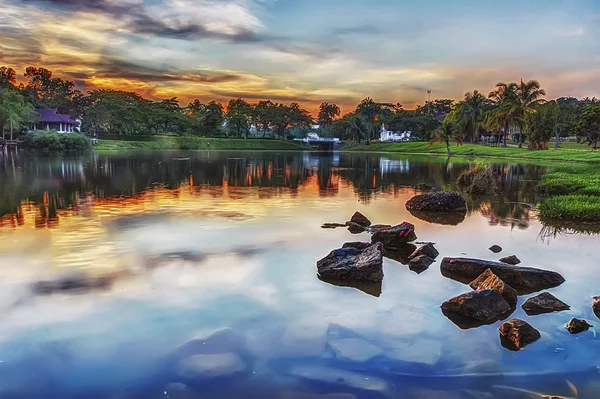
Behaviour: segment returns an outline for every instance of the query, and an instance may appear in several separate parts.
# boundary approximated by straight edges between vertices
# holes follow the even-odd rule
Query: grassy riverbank
[[[282,150],[304,150],[305,147],[294,142],[278,140],[262,139],[244,139],[222,138],[150,136],[131,136],[129,137],[122,137],[100,138],[99,143],[94,146],[94,150],[99,151],[147,150]]]
[[[570,148],[554,149],[539,151],[531,151],[525,148],[494,146],[485,146],[477,144],[465,144],[461,146],[453,144],[450,150],[457,156],[505,158],[531,160],[583,162],[594,163],[600,163],[600,151],[589,151]],[[352,152],[368,152],[391,153],[422,154],[447,155],[447,151],[445,145],[441,144],[436,144],[430,149],[427,142],[403,142],[401,143],[373,143],[369,145],[347,145],[343,147],[343,151]]]

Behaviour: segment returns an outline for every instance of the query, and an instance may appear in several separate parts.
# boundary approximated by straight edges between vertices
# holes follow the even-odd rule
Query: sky
[[[19,0],[0,0],[0,64],[14,68],[21,76],[27,66],[47,67],[56,75],[74,81],[80,90],[106,88],[133,91],[152,99],[178,97],[183,105],[194,99],[226,101],[230,98],[241,97],[251,101],[266,99],[287,103],[296,101],[313,112],[322,101],[335,102],[347,113],[363,98],[369,96],[380,102],[402,103],[405,108],[413,108],[427,99],[427,89],[433,98],[461,99],[465,92],[476,89],[487,94],[497,82],[538,79],[549,96],[600,97],[600,0],[455,0]]]

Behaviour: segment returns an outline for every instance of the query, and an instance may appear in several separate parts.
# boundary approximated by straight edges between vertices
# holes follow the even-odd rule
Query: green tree
[[[596,150],[598,141],[600,138],[600,102],[592,102],[584,106],[580,117],[577,122],[575,131],[578,136],[583,138],[584,142],[587,142],[590,146],[592,150]]]
[[[368,97],[361,101],[356,110],[356,114],[360,117],[365,128],[366,138],[366,144],[368,145],[372,137],[375,137],[377,132],[379,128],[379,123],[380,115],[382,112],[382,106],[374,101],[372,98]]]
[[[14,69],[7,67],[4,66],[0,67],[0,90],[1,88],[5,88],[14,87],[16,84],[16,73]]]
[[[553,101],[541,105],[537,111],[537,112],[526,114],[525,126],[526,134],[529,142],[528,148],[533,150],[542,149],[548,149],[548,143],[551,137],[554,135],[557,128],[557,123],[560,110],[558,104]]]
[[[196,135],[204,136],[213,135],[219,132],[224,120],[223,111],[223,106],[215,101],[212,101],[206,104],[201,103],[197,98],[196,100],[188,105],[187,113],[190,117],[193,128]]]
[[[53,73],[49,70],[45,68],[27,67],[24,76],[29,80],[23,89],[23,94],[30,98],[37,108],[54,108],[65,113],[71,113],[73,106],[72,100],[75,95],[80,92],[76,90],[74,82],[65,80],[58,77],[53,77]]]
[[[268,100],[261,100],[254,106],[253,115],[253,120],[257,129],[257,132],[262,131],[263,139],[270,127],[274,122],[276,104]]]
[[[115,135],[131,135],[143,133],[149,133],[147,121],[144,116],[149,115],[147,109],[148,100],[144,100],[141,96],[135,93],[115,90],[109,90],[101,89],[90,92],[90,106],[85,110],[83,120],[85,131],[98,134],[105,133]]]
[[[0,119],[2,122],[2,138],[5,139],[5,127],[8,126],[10,133],[10,140],[13,140],[14,134],[14,130],[18,128],[24,123],[32,121],[35,111],[34,107],[19,93],[15,90],[10,88],[0,90]]]
[[[545,101],[542,97],[546,95],[545,91],[541,89],[538,81],[532,80],[525,82],[522,79],[515,89],[516,94],[512,100],[511,108],[511,112],[514,116],[515,121],[519,128],[519,141],[518,139],[519,148],[521,148],[523,143],[523,134],[527,115],[536,112],[539,106],[545,102]]]
[[[472,92],[466,92],[463,100],[456,105],[454,120],[459,130],[463,131],[470,142],[475,142],[479,140],[480,131],[484,123],[486,111],[489,104],[488,100],[479,91],[475,90]]]
[[[327,102],[323,102],[319,108],[318,118],[318,122],[322,131],[326,137],[331,136],[331,127],[334,120],[336,118],[340,115],[340,108],[335,104]]]
[[[450,142],[456,142],[457,144],[462,146],[462,139],[460,136],[460,131],[455,123],[450,121],[446,121],[434,132],[434,137],[430,140],[429,144],[429,148],[432,148],[435,143],[440,142],[445,143],[449,157],[453,155],[450,148]]]
[[[249,120],[252,110],[251,105],[241,98],[236,99],[231,99],[227,106],[227,111],[225,117],[229,134],[246,138],[249,130]]]
[[[572,133],[574,133],[579,115],[579,106],[580,102],[577,98],[569,97],[562,97],[555,100],[559,107],[559,113],[557,121],[557,126],[555,132],[555,146],[560,147],[560,138],[567,136]]]
[[[510,124],[514,122],[513,104],[515,100],[516,92],[516,83],[511,83],[507,84],[502,82],[496,84],[495,89],[489,93],[488,97],[492,102],[491,107],[487,115],[487,123],[490,128],[497,131],[502,129],[503,133],[503,146],[507,148],[507,136]]]

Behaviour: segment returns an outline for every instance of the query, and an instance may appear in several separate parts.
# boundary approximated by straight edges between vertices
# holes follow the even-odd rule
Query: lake
[[[549,167],[508,162],[493,165],[501,181],[501,195],[490,198],[469,198],[466,218],[416,218],[405,209],[405,203],[424,185],[451,191],[459,174],[470,165],[465,159],[338,154],[256,152],[155,152],[117,155],[98,154],[60,158],[33,157],[23,153],[0,156],[0,397],[5,398],[400,398],[526,398],[529,391],[578,398],[600,398],[600,339],[594,330],[572,336],[563,326],[573,316],[600,324],[591,308],[592,295],[600,295],[598,263],[598,236],[544,225],[535,217],[536,184]],[[494,260],[515,253],[524,264],[560,272],[567,282],[549,291],[572,307],[569,311],[528,317],[520,306],[528,296],[521,296],[513,316],[527,321],[541,332],[543,338],[516,353],[500,346],[498,323],[466,330],[441,314],[440,303],[471,288],[442,276],[438,267],[443,256],[466,256]],[[323,222],[345,222],[358,210],[374,223],[397,224],[406,221],[414,224],[419,241],[434,242],[441,255],[434,264],[421,274],[409,270],[402,258],[384,260],[384,280],[380,286],[342,287],[318,280],[315,262],[348,241],[370,241],[369,233],[351,234],[347,229],[321,229]],[[487,249],[494,243],[505,249],[497,255]]]

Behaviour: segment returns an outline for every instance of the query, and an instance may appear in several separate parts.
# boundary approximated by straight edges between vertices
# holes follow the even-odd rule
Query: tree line
[[[26,130],[28,125],[35,121],[35,108],[52,108],[83,120],[82,130],[87,134],[106,135],[138,135],[167,134],[205,136],[226,135],[240,138],[248,136],[282,138],[303,137],[316,122],[320,136],[367,143],[377,138],[383,123],[391,131],[411,131],[411,139],[441,141],[478,142],[489,136],[501,137],[505,147],[509,131],[520,147],[526,140],[530,149],[545,149],[553,137],[559,145],[562,136],[574,135],[595,147],[600,137],[600,105],[597,99],[564,97],[553,100],[545,100],[545,92],[535,80],[498,84],[487,96],[476,90],[466,93],[462,100],[440,99],[428,101],[412,110],[404,109],[400,103],[379,103],[368,97],[362,100],[354,110],[343,115],[338,105],[328,102],[321,103],[315,119],[297,103],[285,104],[264,100],[252,104],[241,98],[231,99],[225,106],[215,101],[203,102],[197,99],[187,104],[181,104],[176,97],[157,101],[144,98],[137,93],[118,90],[99,89],[84,93],[76,89],[73,82],[55,76],[46,68],[27,67],[24,74],[25,83],[17,84],[17,74],[12,68],[0,67],[0,121],[3,137],[6,130],[12,133]]]

